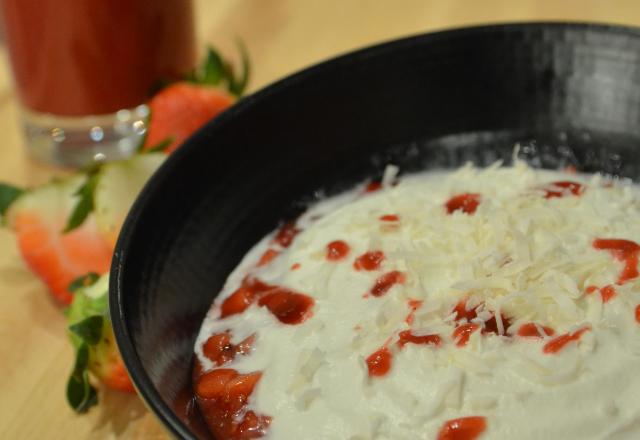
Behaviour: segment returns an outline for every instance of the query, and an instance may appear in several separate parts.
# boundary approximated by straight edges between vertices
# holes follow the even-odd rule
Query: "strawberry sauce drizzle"
[[[376,351],[368,357],[367,356],[366,362],[368,370],[369,377],[381,377],[386,375],[390,371],[392,364],[393,355],[385,345]]]
[[[500,317],[502,322],[502,330],[499,328],[495,313],[490,318],[485,321],[482,330],[482,334],[492,333],[499,335],[506,335],[506,331],[511,324],[511,319],[500,313]],[[477,317],[477,311],[483,303],[481,303],[472,308],[467,309],[467,300],[463,299],[457,303],[452,311],[455,315],[454,319],[460,325],[459,321],[465,320],[468,322]]]
[[[379,269],[381,264],[385,257],[384,253],[381,251],[369,251],[362,255],[357,258],[354,263],[354,269],[359,271],[362,270],[367,271],[371,271]]]
[[[265,306],[281,323],[292,325],[299,324],[312,316],[312,310],[314,303],[313,298],[303,294],[295,292],[285,288],[277,286],[269,285],[255,278],[246,277],[239,288],[224,301],[221,306],[221,313],[220,318],[222,319],[232,315],[244,312],[251,304],[257,302],[259,306]]]
[[[618,239],[602,239],[598,238],[593,241],[592,245],[597,250],[605,250],[610,252],[615,259],[624,263],[624,267],[619,276],[617,281],[617,285],[621,285],[632,279],[636,278],[639,274],[638,269],[638,264],[640,249],[640,245],[630,240]]]
[[[312,316],[312,310],[314,303],[314,299],[306,295],[294,292],[284,288],[276,288],[260,298],[258,302],[258,306],[264,306],[281,322],[285,324],[292,325],[300,324]]]
[[[212,335],[205,343],[203,346],[203,351],[204,355],[218,366],[221,366],[234,360],[237,355],[247,355],[250,351],[255,339],[255,334],[248,337],[236,345],[230,342],[232,336],[230,331],[225,331],[227,332]]]
[[[536,323],[526,323],[521,326],[518,330],[518,336],[523,337],[539,338],[543,338],[547,336],[552,336],[556,333],[552,328],[534,324]],[[542,333],[539,331],[542,330]]]
[[[579,196],[584,192],[584,186],[579,183],[571,181],[558,181],[550,183],[543,188],[542,188],[545,193],[544,197],[547,199],[554,198],[560,198],[564,197],[568,195]]]
[[[637,305],[635,309],[635,315],[636,323],[637,321],[640,325],[640,305]]]
[[[262,267],[267,265],[280,254],[280,252],[274,249],[267,249],[262,255],[257,265],[257,267]]]
[[[480,194],[474,193],[465,193],[456,195],[451,198],[446,202],[445,207],[448,214],[451,214],[456,211],[461,211],[466,214],[470,215],[474,213],[480,203],[481,198]]]
[[[382,183],[379,181],[373,181],[366,185],[364,192],[366,193],[370,193],[378,191],[382,188]]]
[[[420,345],[433,345],[439,347],[442,342],[440,336],[436,334],[424,335],[416,335],[411,332],[411,330],[406,330],[399,333],[399,339],[397,343],[400,348],[409,343]]]
[[[422,306],[423,302],[422,300],[412,299],[407,300],[407,304],[410,310],[409,313],[405,319],[405,321],[409,326],[413,323],[415,315],[415,312]]]
[[[394,285],[398,284],[402,284],[407,280],[403,272],[397,271],[391,271],[377,278],[374,285],[371,289],[369,293],[373,296],[378,297],[385,295]]]
[[[388,215],[383,215],[379,217],[379,220],[385,222],[397,222],[400,220],[399,219],[398,215],[392,214],[386,214]]]
[[[476,440],[486,429],[486,418],[481,416],[470,416],[446,421],[441,428],[437,436],[437,440]]]
[[[562,350],[568,344],[572,342],[577,342],[584,333],[591,329],[588,327],[584,327],[572,333],[566,333],[559,336],[546,343],[543,348],[543,352],[547,354],[553,354],[558,352]]]
[[[480,328],[479,324],[469,323],[459,325],[455,328],[452,336],[458,347],[464,347],[468,342],[472,333]]]
[[[291,221],[284,224],[280,229],[273,240],[284,248],[286,248],[290,246],[296,236],[301,230],[296,227],[295,222]]]
[[[349,245],[345,242],[341,240],[337,240],[329,243],[327,246],[326,258],[330,261],[338,261],[343,259],[349,254],[350,250]]]
[[[194,385],[196,399],[206,423],[213,435],[217,438],[222,438],[230,440],[245,440],[264,437],[271,422],[271,417],[257,414],[247,408],[249,398],[262,375],[260,372],[241,374],[231,368],[218,368],[203,374],[196,378]]]
[[[588,286],[585,290],[585,294],[592,294],[596,292],[599,292],[603,303],[606,303],[614,297],[617,293],[613,285],[607,285],[599,289],[597,286]]]

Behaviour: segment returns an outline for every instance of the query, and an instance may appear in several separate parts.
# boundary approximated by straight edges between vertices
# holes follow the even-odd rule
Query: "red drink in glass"
[[[94,158],[114,158],[126,156],[134,150],[144,132],[148,112],[143,104],[159,81],[179,78],[195,66],[195,40],[191,0],[1,0],[7,42],[16,86],[24,111],[24,124],[31,149],[39,158],[78,166]]]

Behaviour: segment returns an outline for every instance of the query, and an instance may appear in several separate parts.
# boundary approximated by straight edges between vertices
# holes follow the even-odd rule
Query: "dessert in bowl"
[[[435,171],[398,178],[390,166],[382,182],[374,182],[317,203],[297,219],[261,240],[234,270],[208,314],[195,345],[194,389],[199,407],[211,431],[221,438],[251,438],[298,439],[313,433],[315,439],[340,439],[487,438],[619,438],[636,436],[640,405],[635,396],[640,384],[634,373],[640,365],[640,288],[638,264],[640,249],[640,192],[628,182],[530,168],[518,160],[513,167],[461,168],[454,172]]]
[[[634,349],[622,350],[621,338],[606,342],[608,314],[620,315],[616,331],[630,337],[635,325],[633,310],[635,276],[622,277],[636,249],[614,239],[636,242],[630,217],[619,216],[613,208],[582,218],[592,197],[616,205],[631,187],[574,175],[545,174],[511,161],[513,144],[522,143],[520,158],[533,167],[560,170],[570,166],[584,173],[600,172],[624,178],[638,177],[639,101],[633,92],[640,81],[635,59],[640,40],[636,30],[587,25],[533,24],[466,29],[412,38],[358,52],[307,70],[246,99],[197,134],[159,170],[136,203],[121,234],[113,269],[111,306],[118,343],[138,390],[172,433],[185,438],[210,435],[191,400],[177,399],[192,386],[194,346],[202,374],[226,368],[226,379],[245,384],[247,403],[236,420],[239,424],[251,410],[268,438],[433,438],[463,418],[485,438],[572,432],[580,438],[632,435],[634,409],[624,402],[635,386],[613,371],[625,362],[629,373]],[[567,234],[560,247],[581,264],[540,268],[558,261],[543,253],[554,240],[541,240],[535,253],[539,268],[526,267],[515,238],[506,233],[505,216],[521,223],[514,229],[531,240],[537,203],[549,208],[547,234]],[[269,235],[253,253],[250,249],[279,225],[298,218],[315,201],[331,198],[351,188],[351,203],[313,220],[314,207],[297,221],[305,227],[286,248]],[[456,168],[469,161],[483,168],[500,159],[510,168],[467,169],[430,178],[429,193],[414,188],[409,201],[398,193],[414,186],[412,172]],[[501,229],[504,236],[486,249],[464,256],[474,242],[467,237],[482,219],[487,239]],[[362,181],[382,178],[389,163],[403,171],[395,187],[388,175],[382,190],[362,195]],[[351,207],[362,208],[362,219],[340,231],[326,222]],[[301,300],[300,314],[280,314],[276,287]],[[253,293],[241,314],[232,306],[221,320],[225,302],[242,286]],[[545,407],[529,388],[572,390]],[[381,251],[380,268],[369,271],[354,268],[359,256]],[[228,347],[222,359],[204,346],[213,334]],[[461,227],[427,235],[423,209],[433,223]],[[607,375],[590,356],[621,361]],[[525,424],[527,404],[543,412],[535,426]],[[221,291],[201,336],[196,338],[212,302]],[[322,323],[334,337],[318,340]],[[292,407],[291,417],[274,410],[277,405]],[[369,409],[353,410],[365,395]],[[581,410],[588,423],[580,424],[573,416]],[[361,235],[368,229],[376,231],[378,240]],[[270,334],[283,344],[264,345]],[[451,178],[470,175],[464,186]],[[620,395],[611,402],[602,390]],[[326,289],[314,289],[324,275]],[[221,402],[216,393],[200,397]],[[530,209],[520,219],[515,208]],[[575,215],[562,214],[566,203]],[[500,176],[490,185],[490,172]],[[548,431],[545,423],[562,431]]]

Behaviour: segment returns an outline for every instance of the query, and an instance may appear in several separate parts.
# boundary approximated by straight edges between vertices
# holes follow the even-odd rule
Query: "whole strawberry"
[[[171,152],[206,122],[234,103],[241,95],[247,83],[249,70],[246,52],[241,45],[242,73],[237,79],[231,67],[213,49],[209,49],[207,59],[200,68],[183,81],[170,84],[156,94],[150,102],[151,118],[142,151],[125,160],[107,163],[96,163],[74,174],[35,188],[23,189],[0,182],[0,223],[10,228],[15,234],[22,257],[31,270],[43,281],[58,302],[68,306],[69,334],[76,351],[76,362],[68,383],[67,399],[75,411],[84,412],[97,403],[98,397],[92,381],[98,381],[110,388],[126,391],[134,390],[116,346],[107,306],[108,272],[116,240],[128,211],[145,183]]]
[[[73,301],[67,312],[68,328],[69,337],[76,351],[76,361],[67,385],[67,398],[73,409],[79,412],[84,412],[97,403],[97,392],[91,383],[90,374],[108,387],[122,391],[134,392],[133,386],[129,378],[115,341],[109,315],[108,302],[108,274],[100,277],[96,274],[91,273],[74,281],[70,287],[74,293]]]
[[[216,88],[183,82],[170,85],[156,94],[149,103],[151,111],[151,121],[149,125],[147,137],[143,148],[148,149],[161,143],[166,139],[172,139],[163,151],[171,153],[193,133],[208,121],[230,106],[235,102],[235,98],[223,90]]]
[[[162,89],[150,100],[149,105],[151,113],[147,135],[142,148],[145,150],[156,149],[161,146],[162,150],[168,153],[172,152],[184,142],[187,138],[208,121],[232,105],[245,89],[249,74],[247,56],[244,48],[240,45],[242,57],[242,74],[237,79],[229,63],[224,62],[218,53],[210,48],[206,59],[200,68],[196,71],[186,80],[171,84]]]

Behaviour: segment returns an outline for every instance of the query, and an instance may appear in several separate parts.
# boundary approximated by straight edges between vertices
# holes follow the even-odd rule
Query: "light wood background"
[[[640,1],[584,0],[196,0],[196,27],[202,42],[212,43],[228,54],[234,54],[234,38],[241,37],[249,48],[253,66],[252,91],[308,65],[365,45],[416,33],[465,25],[512,21],[547,20],[596,21],[640,26]],[[64,395],[65,383],[73,361],[72,351],[66,339],[62,312],[48,297],[42,284],[31,275],[20,260],[12,234],[0,229],[0,439],[166,438],[162,428],[136,396],[106,391],[100,393],[101,405],[84,416],[77,416],[67,407]],[[30,161],[26,154],[18,123],[18,112],[4,47],[0,46],[0,180],[22,185],[37,184],[62,171]]]

